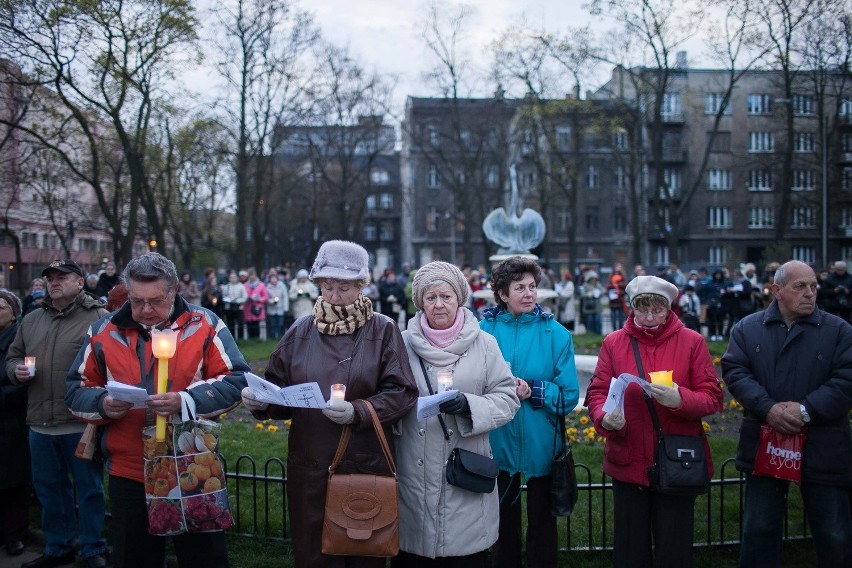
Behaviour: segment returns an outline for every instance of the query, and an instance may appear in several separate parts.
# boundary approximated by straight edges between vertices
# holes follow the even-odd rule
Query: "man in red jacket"
[[[163,566],[166,538],[149,535],[144,481],[142,428],[154,424],[156,415],[180,418],[184,413],[198,417],[214,417],[240,404],[240,390],[246,386],[244,373],[250,370],[226,325],[208,309],[188,304],[178,293],[178,277],[173,262],[156,253],[148,253],[129,262],[122,275],[129,300],[117,311],[94,323],[68,375],[66,401],[73,414],[83,420],[104,426],[103,447],[109,470],[109,491],[112,514],[113,563],[116,568]],[[172,537],[180,565],[225,568],[228,564],[224,532],[182,533]],[[177,332],[176,356],[169,360],[168,393],[156,394],[156,362],[152,354],[151,329],[170,329]],[[108,379],[143,388],[151,394],[146,408],[132,409],[131,403],[114,399],[104,388]]]

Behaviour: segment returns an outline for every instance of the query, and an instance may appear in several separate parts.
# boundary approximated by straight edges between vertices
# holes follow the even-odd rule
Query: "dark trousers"
[[[789,481],[747,474],[743,521],[743,534],[740,552],[739,566],[753,568],[781,566],[783,525],[787,502]],[[849,489],[845,487],[803,483],[800,488],[807,517],[815,546],[817,559],[816,566],[820,568],[836,568],[852,566],[852,522],[850,512]]]
[[[551,476],[528,479],[526,495],[527,528],[525,558],[527,567],[543,568],[556,567],[558,562],[558,550],[556,518],[551,513],[550,492]],[[498,489],[500,497],[500,517],[498,539],[493,548],[493,567],[498,568],[518,568],[522,566],[522,555],[520,474],[510,475],[502,470],[498,477]]]
[[[6,545],[23,540],[29,525],[29,500],[30,488],[25,485],[16,487],[5,488],[0,491],[0,532],[3,536]]]
[[[148,533],[147,509],[143,484],[117,476],[109,476],[109,492],[112,515],[113,567],[118,568],[159,568],[164,565],[165,555],[166,537],[154,536]],[[180,567],[229,568],[224,531],[207,533],[187,533],[171,537]]]
[[[481,552],[465,556],[429,558],[419,556],[402,551],[395,557],[391,561],[391,568],[487,568],[489,555],[487,550]]]
[[[684,568],[693,566],[694,497],[670,496],[651,491],[642,486],[613,480],[614,508],[614,541],[613,564],[614,568]],[[652,541],[655,549],[652,555]]]
[[[229,310],[225,312],[226,324],[234,338],[238,340],[243,339],[242,332],[244,325],[244,318],[242,309],[237,310]]]

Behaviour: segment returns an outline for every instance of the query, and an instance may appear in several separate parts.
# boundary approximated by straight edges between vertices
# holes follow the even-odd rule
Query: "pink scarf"
[[[421,313],[420,324],[423,334],[428,341],[434,346],[442,349],[452,344],[458,337],[464,325],[465,319],[465,315],[462,308],[458,308],[453,325],[446,329],[441,330],[437,330],[430,327],[427,319],[425,313]]]

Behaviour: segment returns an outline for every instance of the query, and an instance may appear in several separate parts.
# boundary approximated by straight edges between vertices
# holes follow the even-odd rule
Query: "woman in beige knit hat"
[[[436,261],[419,268],[412,281],[412,299],[418,310],[403,335],[409,359],[421,396],[426,396],[441,389],[449,377],[456,396],[440,405],[441,415],[419,421],[414,410],[400,421],[401,432],[397,442],[398,472],[400,483],[400,555],[393,560],[393,568],[430,566],[474,568],[485,567],[489,548],[498,538],[498,492],[478,493],[447,483],[444,466],[455,447],[490,457],[489,431],[511,420],[519,406],[514,380],[494,338],[480,330],[476,317],[464,306],[469,296],[469,285],[462,272],[452,264]]]

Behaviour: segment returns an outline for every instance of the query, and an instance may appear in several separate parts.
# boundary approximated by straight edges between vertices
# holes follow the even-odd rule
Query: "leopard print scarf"
[[[372,301],[364,295],[359,295],[353,303],[345,306],[333,305],[324,301],[322,297],[318,298],[313,309],[313,315],[318,331],[323,334],[332,335],[341,335],[352,334],[373,317]]]

